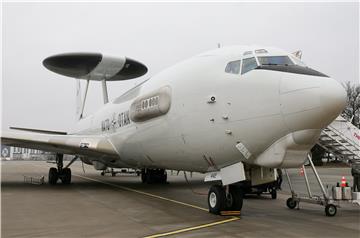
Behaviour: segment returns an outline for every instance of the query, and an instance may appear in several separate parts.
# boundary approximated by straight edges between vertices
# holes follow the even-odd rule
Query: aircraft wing
[[[108,138],[104,136],[73,135],[61,135],[55,134],[37,133],[33,133],[3,132],[1,135],[1,144],[17,147],[27,148],[59,153],[90,157],[95,157],[99,158],[108,157],[118,158],[118,155],[112,144]]]

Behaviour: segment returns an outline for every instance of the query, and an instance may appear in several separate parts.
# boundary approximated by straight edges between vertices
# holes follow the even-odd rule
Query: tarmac
[[[53,186],[48,184],[36,185],[24,181],[24,176],[36,177],[44,176],[47,183],[48,168],[54,165],[41,161],[1,161],[1,237],[149,237],[302,237],[333,237],[360,238],[360,212],[359,207],[349,203],[344,203],[335,217],[326,217],[322,206],[304,203],[300,203],[300,209],[289,210],[285,204],[290,194],[285,175],[282,188],[276,200],[271,199],[269,195],[254,196],[246,196],[240,216],[218,216],[210,214],[207,207],[207,194],[209,185],[203,182],[204,175],[195,173],[191,178],[188,172],[189,184],[184,178],[183,172],[175,173],[168,172],[168,184],[142,184],[139,177],[135,175],[102,176],[90,166],[84,165],[84,173],[81,162],[75,162],[71,167],[73,176],[71,185],[60,184]],[[325,184],[336,184],[344,175],[351,184],[350,168],[319,168],[319,174]],[[288,171],[297,193],[306,194],[306,189],[303,178],[299,174],[299,169],[292,169]],[[314,194],[320,194],[317,182],[308,167],[307,171]]]

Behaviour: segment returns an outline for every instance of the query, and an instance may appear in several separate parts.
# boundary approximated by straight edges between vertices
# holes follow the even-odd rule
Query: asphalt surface
[[[289,210],[284,203],[290,194],[285,177],[283,184],[283,190],[278,193],[278,199],[272,200],[269,195],[255,196],[249,196],[245,199],[240,217],[225,217],[212,215],[207,212],[206,196],[209,185],[203,182],[203,175],[195,174],[191,179],[188,173],[190,184],[185,181],[183,173],[168,176],[168,184],[147,185],[140,183],[140,178],[135,175],[100,176],[99,172],[90,167],[85,165],[85,174],[80,163],[76,162],[72,165],[72,184],[51,186],[47,184],[37,185],[24,182],[23,175],[35,177],[44,175],[46,182],[48,170],[51,165],[45,162],[19,161],[1,161],[1,237],[144,237],[149,236],[158,237],[167,233],[171,237],[347,237],[360,237],[360,212],[359,207],[348,203],[344,203],[335,217],[325,217],[324,208],[318,205],[300,203],[300,210]],[[351,184],[349,168],[320,168],[319,173],[325,184],[336,184],[344,175]],[[289,170],[295,189],[302,194],[306,194],[306,188],[303,181],[303,177],[298,176],[299,170]],[[307,168],[311,185],[315,194],[321,194],[316,181]]]

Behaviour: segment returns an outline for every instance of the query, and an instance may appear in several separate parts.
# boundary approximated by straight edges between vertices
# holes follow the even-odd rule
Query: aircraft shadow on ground
[[[95,181],[79,180],[68,185],[63,184],[59,182],[55,185],[51,185],[47,183],[39,185],[35,184],[27,183],[23,181],[1,181],[1,188],[6,191],[7,189],[36,190],[48,190],[55,191],[53,190],[64,191],[74,189],[81,189],[96,190],[100,192],[102,190],[117,189],[122,190],[121,186],[122,187],[133,189],[146,192],[170,191],[175,190],[188,190],[193,192],[197,195],[201,195],[206,196],[209,188],[211,185],[200,180],[192,181],[188,183],[185,181],[175,181],[164,184],[144,184],[139,181],[127,181],[111,179],[111,181],[107,180],[99,180],[106,183],[110,183],[116,186],[119,186],[119,188],[111,187],[107,184]],[[245,196],[244,199],[259,200],[272,200],[270,196],[266,194],[260,196],[251,194]]]
[[[112,184],[117,186],[121,186],[136,189],[163,189],[167,188],[172,189],[191,188],[200,188],[207,189],[208,185],[201,181],[195,181],[188,183],[185,181],[176,181],[163,184],[144,184],[140,181],[127,181],[121,180],[121,178],[117,179],[113,179],[109,180],[109,179],[104,180],[100,178],[91,177],[98,180],[103,182],[101,182],[86,180],[81,179],[71,183],[72,184],[66,185],[62,184],[59,180],[56,185],[49,185],[46,180],[44,184],[37,185],[39,184],[33,184],[22,181],[1,181],[1,188],[42,188],[44,187],[53,189],[56,188],[99,188],[110,189],[109,185],[105,184],[106,183]]]

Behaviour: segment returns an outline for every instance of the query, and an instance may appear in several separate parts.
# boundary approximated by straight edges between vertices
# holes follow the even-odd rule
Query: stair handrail
[[[349,138],[340,131],[330,124],[328,127],[329,128],[333,131],[339,136],[346,141],[357,149],[360,150],[360,145],[357,145],[357,143]]]
[[[345,148],[347,152],[350,152],[353,156],[358,157],[360,156],[354,152],[351,148],[348,147],[353,145],[349,144],[351,145],[346,145],[343,143],[334,138],[335,137],[331,135],[325,131],[322,132],[324,133],[330,138],[335,141],[341,146]],[[341,154],[340,152],[339,154]],[[337,154],[337,151],[336,152]]]

